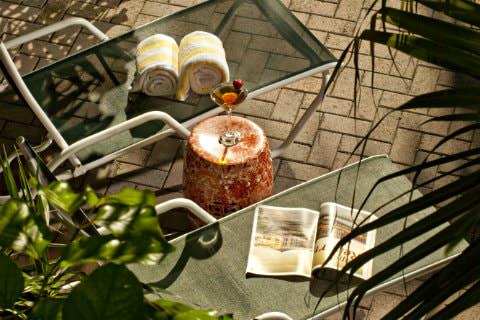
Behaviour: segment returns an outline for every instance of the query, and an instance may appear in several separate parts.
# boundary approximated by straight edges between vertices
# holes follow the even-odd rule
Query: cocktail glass
[[[224,109],[226,110],[228,118],[226,127],[227,129],[225,133],[219,137],[219,142],[226,147],[230,147],[236,145],[240,140],[241,136],[241,132],[232,128],[231,123],[231,114],[234,109],[247,98],[248,92],[243,86],[243,85],[239,88],[235,87],[232,82],[226,82],[218,85],[213,88],[210,96],[213,101]]]

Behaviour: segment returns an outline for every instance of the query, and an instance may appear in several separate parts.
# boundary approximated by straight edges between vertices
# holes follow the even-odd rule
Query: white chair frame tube
[[[319,108],[323,101],[325,96],[325,91],[328,83],[330,79],[330,75],[329,70],[325,70],[323,73],[322,85],[320,91],[310,105],[305,111],[301,118],[294,127],[289,134],[285,141],[277,148],[272,150],[271,154],[272,158],[275,158],[281,156],[287,148],[291,145],[306,123],[315,112]]]
[[[58,131],[55,126],[49,118],[42,109],[36,100],[33,96],[20,75],[4,44],[0,42],[0,59],[4,64],[4,65],[19,91],[22,96],[40,121],[48,132],[52,139],[57,143],[59,147],[63,149],[69,146],[67,143]],[[73,165],[77,166],[80,165],[80,161],[76,157],[71,159]]]
[[[101,31],[88,21],[82,18],[78,18],[69,18],[64,20],[42,28],[4,43],[0,42],[0,59],[24,99],[48,132],[49,136],[54,140],[61,149],[65,149],[69,146],[55,126],[45,113],[31,93],[17,69],[7,49],[10,49],[16,47],[25,43],[42,37],[46,35],[74,25],[79,25],[86,28],[102,41],[109,40],[108,36]],[[81,166],[79,159],[73,155],[69,159],[74,166]]]
[[[74,143],[66,148],[54,159],[47,165],[50,170],[53,171],[69,157],[85,148],[122,132],[128,130],[150,121],[161,121],[168,125],[183,137],[187,138],[190,134],[189,130],[184,127],[167,113],[159,111],[150,111],[112,127],[99,132]],[[74,170],[81,172],[76,173],[79,175],[84,174],[82,167],[78,167]],[[76,176],[75,171],[73,176]]]
[[[110,38],[87,20],[82,18],[76,17],[72,17],[52,24],[18,37],[9,41],[4,43],[5,47],[9,49],[13,48],[30,41],[40,38],[44,36],[58,31],[71,26],[78,25],[84,27],[90,31],[94,35],[101,40],[104,41]]]
[[[156,211],[158,215],[162,214],[176,208],[183,208],[187,209],[198,218],[205,223],[209,224],[213,223],[217,221],[217,219],[211,215],[197,204],[191,200],[184,198],[177,198],[175,199],[169,200],[155,206]]]

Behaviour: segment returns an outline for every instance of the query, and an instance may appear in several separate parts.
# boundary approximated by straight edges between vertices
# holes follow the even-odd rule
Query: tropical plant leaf
[[[88,198],[85,192],[79,193],[74,192],[66,181],[57,181],[45,186],[41,186],[40,189],[51,204],[56,206],[65,212],[71,214],[75,213],[78,209],[86,203]]]
[[[143,291],[142,286],[132,272],[127,269],[124,265],[118,265],[110,263],[97,269],[82,283],[74,288],[64,303],[63,308],[63,320],[82,320],[86,319],[93,320],[134,320],[143,318]]]
[[[480,18],[478,13],[480,10],[480,6],[472,1],[458,0],[405,0],[408,1],[414,1],[420,3],[437,11],[442,12],[447,15],[454,18],[464,22],[472,24],[480,27]]]
[[[11,307],[17,300],[21,294],[23,290],[24,282],[21,270],[18,267],[11,259],[0,252],[0,309],[6,309]]]
[[[61,265],[63,267],[69,267],[81,264],[102,261],[111,261],[117,263],[125,263],[140,262],[150,264],[158,263],[164,256],[174,249],[170,244],[165,245],[153,237],[149,236],[127,237],[123,239],[119,239],[112,235],[104,235],[78,239],[69,244],[63,251]]]
[[[163,256],[173,250],[173,246],[170,245],[163,235],[159,225],[155,210],[152,206],[128,206],[118,203],[104,205],[98,209],[97,216],[94,223],[99,226],[105,227],[112,235],[98,236],[76,240],[66,247],[63,254],[62,267],[70,266],[88,262],[93,262],[98,260],[111,261],[119,263],[135,262],[154,263],[158,262]]]
[[[150,303],[150,307],[148,310],[148,319],[169,320],[229,320],[233,319],[232,315],[217,315],[216,311],[210,310],[201,310],[195,309],[189,306],[177,302],[166,300],[157,300]]]
[[[7,248],[11,248],[16,251],[26,253],[34,259],[40,259],[49,243],[48,238],[49,236],[47,228],[43,220],[36,215],[32,213],[30,208],[23,201],[16,199],[11,199],[1,208],[0,217],[0,246]]]
[[[153,206],[144,206],[116,204],[108,204],[99,208],[95,220],[95,224],[106,228],[113,234],[118,237],[135,236],[148,235],[153,237],[160,241],[165,240],[159,224],[155,209]]]
[[[8,157],[6,153],[5,146],[3,146],[3,150],[4,156],[1,160],[0,162],[3,170],[3,176],[6,187],[9,194],[12,198],[20,198],[20,196],[18,192],[18,188],[15,181],[14,176],[9,163],[8,161]]]
[[[480,90],[480,86],[470,86],[468,87],[458,88],[441,90],[424,94],[414,97],[397,108],[397,110],[402,110],[422,108],[445,108],[460,107],[478,111],[480,110],[480,98],[478,94]]]
[[[442,21],[438,19],[428,17],[414,13],[387,7],[385,7],[377,11],[385,21],[398,27],[406,30],[411,33],[422,36],[436,42],[448,44],[450,46],[465,50],[475,54],[480,54],[480,32],[472,29],[451,23]]]
[[[35,305],[31,313],[28,318],[28,320],[62,320],[62,310],[64,299],[41,298]]]
[[[391,47],[416,58],[480,79],[480,45],[478,29],[469,27],[468,22],[480,27],[480,6],[471,1],[457,0],[407,0],[401,3],[403,11],[386,7],[387,1],[383,0],[379,11],[371,19],[370,29],[355,36],[369,41],[373,69],[374,67],[374,47],[376,43],[386,45],[391,54]],[[377,254],[390,248],[402,248],[403,243],[428,230],[425,225],[431,224],[436,226],[452,218],[459,219],[445,229],[396,261],[380,275],[378,273],[355,289],[349,299],[343,318],[350,318],[347,313],[356,309],[365,292],[412,265],[435,248],[446,247],[458,242],[467,232],[467,228],[479,222],[478,210],[479,202],[471,191],[475,190],[478,195],[480,182],[477,178],[478,170],[456,181],[390,212],[370,224],[362,225],[342,240],[344,245],[359,234],[401,220],[429,206],[459,197],[463,200],[454,200],[446,209],[437,211],[431,220],[425,220],[423,225],[418,223],[408,227],[389,243],[382,248],[376,248]],[[480,105],[480,86],[474,85],[469,87],[444,90],[423,95],[412,99],[395,110],[406,110],[416,108],[453,108],[458,107],[470,110],[468,114],[453,115],[436,117],[429,121],[462,121],[473,122],[441,139],[436,148],[459,135],[478,129]],[[425,291],[407,308],[387,319],[409,318],[418,319],[428,309],[442,301],[443,296],[437,295],[432,299],[432,292],[441,292],[447,296],[457,289],[463,287],[458,282],[460,271],[467,272],[467,268],[454,264],[459,270],[458,274],[451,272],[445,275],[444,281],[439,281],[433,290]],[[422,170],[434,166],[437,160],[443,164],[460,159],[467,161],[463,164],[448,171],[453,173],[460,168],[470,167],[479,162],[479,147],[464,153],[460,152],[454,155],[442,156],[438,159],[423,162],[419,165],[388,175],[377,182],[361,205],[360,210],[375,190],[384,182],[409,172],[415,172],[414,186],[402,195],[411,193],[425,182],[416,185],[416,178]],[[464,23],[450,23],[413,13],[416,9],[417,3],[423,4],[453,17],[462,19]],[[355,258],[346,270],[351,274],[370,258],[366,255]],[[374,130],[370,130],[367,135],[355,146],[355,151],[362,147],[362,156],[365,149],[365,142]],[[466,276],[464,284],[478,282],[478,270],[476,277],[472,274]],[[386,32],[386,23],[399,27],[400,33]],[[468,302],[461,303],[463,308],[478,302],[479,292]],[[378,21],[380,17],[384,32],[375,30]],[[389,111],[373,127],[378,127],[385,117],[395,111]],[[353,50],[353,61],[358,60],[359,50]],[[334,252],[342,247],[342,243],[338,243]],[[452,187],[457,190],[451,193],[446,189]],[[354,101],[356,106],[357,92],[354,90]],[[389,200],[382,207],[388,206],[393,200]],[[419,313],[410,313],[415,307]],[[438,318],[451,318],[452,314]],[[339,65],[344,63],[344,59],[339,59]],[[480,257],[470,257],[474,262]],[[355,62],[355,74],[359,67]],[[379,4],[376,0],[371,7]],[[372,91],[374,81],[371,76]]]
[[[456,278],[471,268],[474,261],[478,261],[480,250],[477,243],[477,245],[470,245],[447,265],[441,270],[430,277],[412,292],[408,294],[407,298],[405,299],[389,312],[386,316],[387,318],[398,319],[408,312],[422,301],[426,299],[430,299],[432,292],[440,292],[445,285],[450,281],[456,281]]]
[[[44,194],[45,193],[38,193],[35,197],[35,206],[37,210],[35,211],[41,215],[44,220],[46,225],[49,226],[50,224],[50,209],[48,201]]]
[[[424,315],[433,310],[436,306],[440,304],[450,297],[452,292],[457,292],[478,280],[478,275],[480,272],[480,266],[474,266],[459,275],[454,281],[446,281],[443,287],[428,299],[424,299],[418,306],[407,315],[404,319],[408,319],[412,320],[421,318]]]
[[[479,209],[480,205],[476,199],[472,198],[473,194],[470,194],[469,197],[463,197],[461,201],[460,199],[458,199],[443,208],[423,219],[404,229],[380,244],[358,256],[355,260],[345,266],[345,268],[349,266],[347,270],[351,270],[352,274],[365,263],[376,257],[413,239],[419,235],[426,233],[432,229],[446,222],[451,218],[457,216],[464,211],[466,206],[460,207],[459,204],[462,200],[468,202],[474,208]],[[469,225],[467,218],[463,217],[464,224],[462,228]],[[457,226],[456,234],[462,235],[462,229]],[[457,240],[459,238],[452,238],[450,242]],[[474,221],[479,219],[478,216]],[[477,204],[471,204],[477,202]]]
[[[463,191],[478,185],[480,182],[480,171],[476,171],[468,176],[462,177],[455,181],[432,192],[426,196],[421,197],[414,200],[385,214],[372,222],[355,228],[347,235],[338,242],[327,259],[324,264],[328,263],[333,256],[335,252],[345,245],[354,238],[369,231],[383,226],[406,217],[431,206],[444,201],[452,196],[456,196]]]
[[[396,261],[384,269],[374,274],[371,278],[360,284],[354,289],[347,303],[346,310],[350,310],[353,302],[353,308],[356,309],[361,299],[368,290],[391,277],[407,267],[446,245],[450,242],[455,240],[462,235],[463,229],[459,229],[464,225],[465,220],[469,220],[470,218],[464,215],[451,224],[410,251],[402,256]],[[355,259],[345,265],[340,274],[344,274],[347,272],[354,273],[358,266]]]
[[[480,119],[480,114],[474,113],[463,113],[461,114],[454,114],[441,116],[437,116],[426,121],[421,124],[422,125],[429,122],[440,121],[449,121],[451,122],[456,121],[460,121],[464,122],[465,121],[479,121]]]
[[[400,176],[406,175],[413,172],[417,172],[439,165],[452,162],[461,159],[465,159],[470,156],[480,154],[480,147],[469,150],[446,156],[429,161],[426,161],[417,165],[404,169],[395,172],[387,175],[377,180],[375,184],[371,189],[365,198],[360,208],[363,208],[365,204],[368,200],[377,187],[384,182]]]
[[[156,199],[154,193],[150,191],[146,190],[139,190],[131,188],[124,188],[118,194],[109,195],[104,198],[104,202],[110,204],[122,204],[130,206],[156,206]]]
[[[480,294],[480,281],[476,283],[459,297],[436,314],[433,315],[430,319],[434,320],[451,319],[458,314],[464,310],[468,308],[473,306],[478,303],[478,297]]]
[[[99,199],[94,189],[93,189],[89,186],[88,185],[85,189],[85,191],[87,198],[87,202],[90,207],[94,207],[98,204],[99,200]]]
[[[355,270],[375,257],[415,238],[421,234],[423,234],[443,224],[467,211],[471,208],[480,208],[478,193],[480,195],[480,185],[479,187],[474,188],[449,204],[439,209],[434,213],[426,217],[403,229],[399,232],[366,252],[357,257],[351,265],[351,269]]]
[[[413,172],[417,174],[423,170],[432,167],[442,164],[452,162],[459,159],[465,159],[470,156],[480,154],[480,147],[474,149],[439,158],[429,161],[425,161],[417,165],[391,173],[377,180],[376,182],[369,191],[359,208],[359,211],[363,209],[368,200],[377,188],[383,183],[394,178],[402,176]],[[412,189],[397,196],[381,205],[371,212],[372,215],[396,200],[418,188],[418,187],[427,185],[447,175],[447,174],[440,174],[424,183],[412,187]],[[466,164],[448,171],[448,175],[454,173],[459,170],[470,167],[476,164],[479,160],[477,157]],[[363,222],[358,223],[363,225]]]
[[[407,195],[411,195],[413,191],[421,188],[431,184],[438,180],[442,179],[456,173],[473,166],[480,164],[480,157],[472,160],[468,161],[463,164],[443,173],[439,173],[434,177],[430,179],[423,181],[419,184],[415,184],[411,189],[403,192],[391,199],[390,199],[383,204],[379,206],[371,212],[373,215],[378,212],[385,207],[395,201]],[[357,224],[361,225],[364,224],[368,219],[365,219]]]
[[[361,39],[372,41],[389,46],[412,56],[430,63],[436,64],[443,67],[457,71],[462,72],[475,78],[480,78],[480,62],[477,56],[455,48],[413,35],[400,34],[394,33],[371,30],[364,30],[360,36]]]
[[[33,197],[31,189],[30,190],[28,179],[26,174],[23,168],[23,165],[20,159],[20,157],[17,157],[18,169],[18,174],[20,182],[21,189],[23,194],[23,197],[28,204],[32,206],[33,206]]]
[[[480,129],[480,123],[476,123],[468,125],[467,125],[456,130],[447,135],[440,140],[433,148],[431,152],[435,152],[438,148],[450,140],[462,134],[478,129]],[[426,162],[425,160],[424,163]]]

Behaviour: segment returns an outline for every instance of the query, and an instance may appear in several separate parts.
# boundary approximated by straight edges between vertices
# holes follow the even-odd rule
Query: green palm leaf
[[[464,50],[476,55],[480,54],[480,32],[463,26],[453,24],[436,19],[405,11],[387,7],[378,11],[382,19],[385,19],[388,23],[436,42],[448,44],[449,46]]]
[[[405,0],[411,2],[417,2],[422,4],[437,11],[442,12],[447,15],[458,20],[478,26],[480,26],[480,17],[478,13],[480,12],[480,5],[477,4],[471,1],[461,0]]]
[[[404,300],[388,313],[386,317],[395,319],[399,318],[417,305],[422,301],[430,298],[430,292],[438,292],[450,281],[455,281],[456,277],[462,274],[471,267],[472,261],[477,261],[480,256],[480,247],[477,245],[470,245],[469,247],[440,271],[428,279],[409,295],[408,299]]]
[[[439,312],[429,319],[434,320],[451,319],[460,312],[478,303],[478,297],[480,294],[480,282],[477,281],[475,284],[458,298]],[[477,257],[477,262],[480,257]]]
[[[473,110],[480,111],[480,97],[478,93],[480,92],[480,86],[472,86],[466,87],[442,90],[424,94],[411,99],[397,108],[396,110],[404,110],[420,108],[445,108],[460,107]]]
[[[412,319],[410,320],[419,319],[423,315],[432,310],[438,305],[451,296],[451,292],[456,292],[462,289],[469,284],[478,280],[478,275],[480,272],[480,266],[472,266],[460,274],[458,274],[455,280],[446,281],[439,291],[428,299],[424,299],[416,308],[409,313],[405,319]]]
[[[429,122],[436,121],[479,121],[480,119],[480,114],[474,113],[464,113],[462,114],[455,114],[451,115],[437,116],[422,123],[421,125],[422,125]]]
[[[457,239],[462,234],[464,222],[469,220],[469,216],[463,216],[439,232],[433,237],[430,238],[404,255],[385,269],[377,273],[354,289],[347,303],[346,310],[350,310],[353,302],[353,308],[356,309],[361,299],[365,294],[369,290],[380,283],[395,275],[400,271],[426,256],[443,247],[452,241]],[[353,260],[346,264],[342,271],[342,275],[348,270],[353,270],[351,267],[355,260]]]
[[[381,0],[381,7],[372,17],[369,30],[358,33],[342,55],[340,63],[347,59],[344,53],[352,51],[356,76],[358,72],[359,39],[369,41],[372,60],[372,70],[375,66],[374,53],[375,43],[386,45],[390,53],[395,49],[421,60],[480,79],[480,33],[478,29],[469,25],[480,26],[480,5],[468,0],[407,0],[402,3],[402,10],[387,7],[387,0]],[[362,223],[338,243],[327,261],[331,259],[334,253],[360,234],[405,219],[423,209],[442,204],[446,199],[450,202],[431,215],[406,227],[386,241],[348,263],[341,272],[352,274],[365,263],[394,248],[398,247],[433,228],[444,228],[421,245],[413,249],[391,265],[357,287],[349,298],[344,317],[348,317],[348,312],[355,309],[366,292],[403,270],[430,253],[442,247],[448,249],[468,233],[468,228],[478,223],[480,207],[478,196],[480,192],[480,171],[475,170],[450,183],[387,213],[371,223]],[[461,261],[453,260],[449,266],[426,282],[388,315],[386,319],[418,319],[456,291],[472,283],[471,294],[476,294],[476,298],[464,295],[434,317],[441,319],[450,317],[479,301],[478,280],[480,270],[462,269]],[[480,130],[480,86],[473,80],[469,86],[431,92],[411,99],[394,110],[387,112],[355,147],[355,152],[360,148],[363,156],[367,139],[389,114],[397,111],[423,108],[428,109],[456,108],[469,109],[466,113],[433,117],[424,123],[435,121],[467,121],[466,125],[441,138],[430,153],[462,134]],[[471,150],[460,152],[430,160],[426,157],[422,163],[396,172],[379,179],[363,200],[359,209],[363,208],[369,199],[384,182],[409,173],[415,173],[411,189],[406,191],[375,209],[372,213],[384,208],[400,197],[407,195],[425,184],[466,168],[471,168],[480,162],[480,148],[472,146]],[[465,161],[450,170],[417,185],[417,179],[422,170],[461,159]],[[428,17],[415,13],[419,4],[462,21],[451,23],[435,15]],[[461,254],[471,261],[479,261],[478,249],[471,252],[469,248]],[[399,28],[397,33],[387,31],[387,25]],[[353,101],[356,107],[358,90],[355,85]],[[432,299],[432,292],[443,292]],[[376,0],[369,10],[378,5]],[[382,25],[377,30],[379,19]],[[451,225],[446,226],[448,221],[453,221]],[[372,71],[371,83],[374,83]],[[461,274],[455,268],[465,272]]]
[[[372,41],[389,46],[419,59],[450,69],[462,72],[476,78],[480,78],[480,62],[477,56],[467,52],[433,41],[413,35],[400,34],[394,33],[371,30],[366,30],[360,35],[360,39]]]
[[[480,171],[478,171],[468,176],[459,178],[458,180],[451,183],[436,190],[427,195],[414,200],[390,212],[367,224],[354,229],[337,243],[332,252],[326,260],[324,266],[333,256],[335,251],[338,250],[356,237],[365,233],[406,217],[426,208],[430,207],[452,197],[456,196],[462,192],[471,188],[479,185],[480,181]]]
[[[352,261],[349,268],[353,273],[366,263],[377,256],[390,250],[406,242],[415,238],[420,234],[425,233],[439,226],[460,215],[473,206],[479,206],[480,200],[478,196],[480,193],[480,186],[472,189],[436,212],[407,227],[400,232],[366,252],[362,254]]]
[[[133,273],[123,265],[108,264],[101,267],[94,272],[81,284],[74,289],[64,303],[63,308],[63,319],[68,320],[86,319],[95,320],[112,320],[117,319],[134,320],[143,318],[143,297],[142,286]]]

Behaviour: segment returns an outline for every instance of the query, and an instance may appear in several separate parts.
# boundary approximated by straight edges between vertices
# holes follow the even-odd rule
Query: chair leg
[[[21,76],[7,50],[7,48],[4,44],[0,42],[0,63],[7,76],[7,80],[11,81],[13,88],[18,91],[19,96],[24,100],[26,104],[36,116],[46,129],[49,135],[61,149],[65,149],[69,146],[49,117],[38,103]],[[73,154],[69,159],[73,166],[77,166],[81,165],[79,159]]]
[[[41,152],[45,150],[52,144],[53,140],[48,137],[38,145],[33,147],[33,149],[37,152]],[[7,160],[9,164],[19,156],[19,153],[17,152],[12,152],[7,156]],[[0,167],[0,173],[4,172],[3,171],[3,168]]]
[[[53,140],[51,139],[47,136],[44,140],[43,142],[38,145],[33,147],[33,149],[37,152],[41,152],[45,150],[52,144]],[[12,152],[11,154],[7,156],[7,160],[9,164],[17,158],[20,154],[17,152]],[[0,196],[0,204],[3,204],[8,201],[11,197],[9,196],[2,196],[4,195]],[[3,169],[1,166],[0,169],[0,175],[3,171]]]
[[[316,97],[305,111],[301,118],[294,127],[284,142],[277,148],[272,150],[271,154],[272,158],[280,157],[286,149],[291,145],[297,136],[301,131],[306,123],[315,112],[320,106],[323,101],[326,92],[325,91],[330,78],[330,73],[328,70],[323,72],[323,76],[322,85],[320,91]]]

